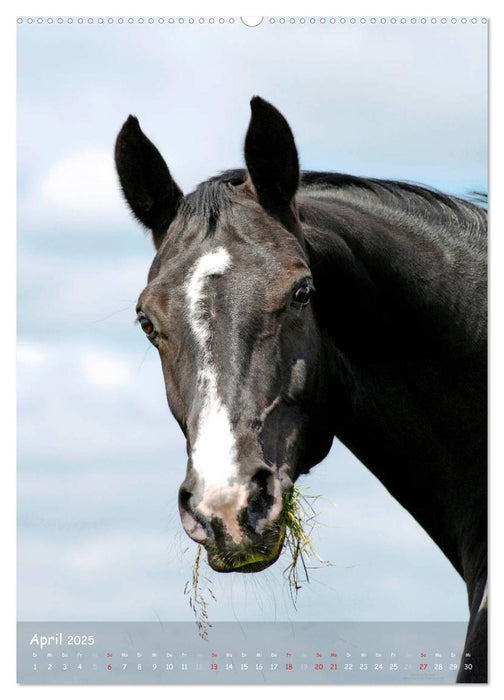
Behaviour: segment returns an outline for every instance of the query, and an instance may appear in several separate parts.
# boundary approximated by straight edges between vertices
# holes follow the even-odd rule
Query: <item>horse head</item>
[[[255,572],[270,566],[280,554],[285,533],[284,502],[298,476],[325,457],[334,438],[326,416],[326,397],[330,389],[325,375],[326,357],[324,339],[317,322],[315,285],[295,199],[300,175],[296,148],[290,126],[273,106],[256,96],[251,102],[251,118],[245,141],[246,171],[230,171],[204,183],[184,197],[159,152],[141,130],[137,119],[130,116],[120,131],[116,145],[116,165],[124,195],[135,217],[152,232],[156,253],[137,307],[138,321],[144,333],[159,352],[169,405],[186,438],[188,458],[186,475],[179,492],[179,509],[184,530],[192,539],[206,547],[210,566],[217,571]]]

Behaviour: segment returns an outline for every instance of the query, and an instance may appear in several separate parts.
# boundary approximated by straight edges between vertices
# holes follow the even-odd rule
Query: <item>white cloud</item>
[[[17,361],[19,366],[30,367],[39,367],[45,364],[47,358],[45,353],[35,344],[22,342],[22,343],[18,344],[17,351]]]
[[[133,376],[132,369],[130,363],[116,356],[108,355],[108,356],[98,352],[87,352],[82,355],[81,362],[86,379],[93,384],[101,388],[111,388],[122,387],[132,383]]]
[[[163,454],[172,448],[179,449],[181,454],[180,464],[185,465],[183,437],[166,404],[165,389],[158,358],[154,352],[146,353],[144,347],[134,346],[130,354],[110,343],[60,340],[40,343],[40,351],[47,360],[42,364],[18,367],[18,454],[21,459],[36,460],[50,459],[65,460],[101,458],[123,455],[133,459],[150,454]]]
[[[64,255],[20,251],[20,266],[18,275],[19,293],[18,301],[19,317],[18,328],[22,334],[40,334],[44,337],[50,334],[52,339],[57,341],[83,332],[90,338],[95,335],[126,333],[133,347],[136,339],[141,338],[144,347],[150,347],[139,329],[134,329],[135,307],[137,298],[145,284],[151,253],[149,242],[145,242],[145,258],[131,257],[113,263],[109,260],[81,257],[77,260],[67,260]]]
[[[124,210],[124,205],[121,199],[119,186],[112,155],[99,149],[90,148],[83,151],[71,153],[54,164],[44,175],[41,186],[42,206],[49,209],[59,218],[71,218],[72,223],[96,223],[103,224],[104,219],[108,222],[115,220]]]

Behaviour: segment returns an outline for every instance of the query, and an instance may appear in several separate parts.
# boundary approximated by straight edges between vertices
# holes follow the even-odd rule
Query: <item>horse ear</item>
[[[169,225],[175,216],[183,194],[173,179],[163,158],[157,149],[142,131],[137,118],[130,115],[118,135],[115,147],[115,162],[121,186],[126,200],[134,215],[143,225],[152,230],[155,247],[159,248]]]
[[[251,99],[251,118],[245,140],[245,161],[260,204],[270,213],[277,216],[289,209],[299,184],[299,165],[297,151],[291,129],[282,114],[272,105],[258,96]]]

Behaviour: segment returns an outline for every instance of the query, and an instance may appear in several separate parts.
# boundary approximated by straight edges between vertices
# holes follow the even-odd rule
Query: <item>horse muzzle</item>
[[[281,552],[285,534],[285,527],[284,523],[280,523],[265,535],[253,537],[245,536],[239,546],[229,542],[224,542],[223,546],[211,540],[203,543],[207,551],[208,564],[214,570],[221,573],[235,572],[242,573],[256,573],[269,567],[277,560]]]
[[[275,471],[262,465],[248,481],[205,486],[189,475],[179,490],[179,509],[183,526],[189,537],[206,548],[209,566],[220,573],[235,571],[246,573],[259,571],[273,564],[280,554],[285,534],[285,524],[283,517],[284,489]]]

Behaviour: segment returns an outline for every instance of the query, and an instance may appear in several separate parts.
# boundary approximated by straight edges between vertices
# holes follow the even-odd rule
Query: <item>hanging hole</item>
[[[262,21],[264,17],[258,17],[249,16],[245,17],[241,17],[241,20],[246,26],[251,27],[255,27],[259,25]]]

